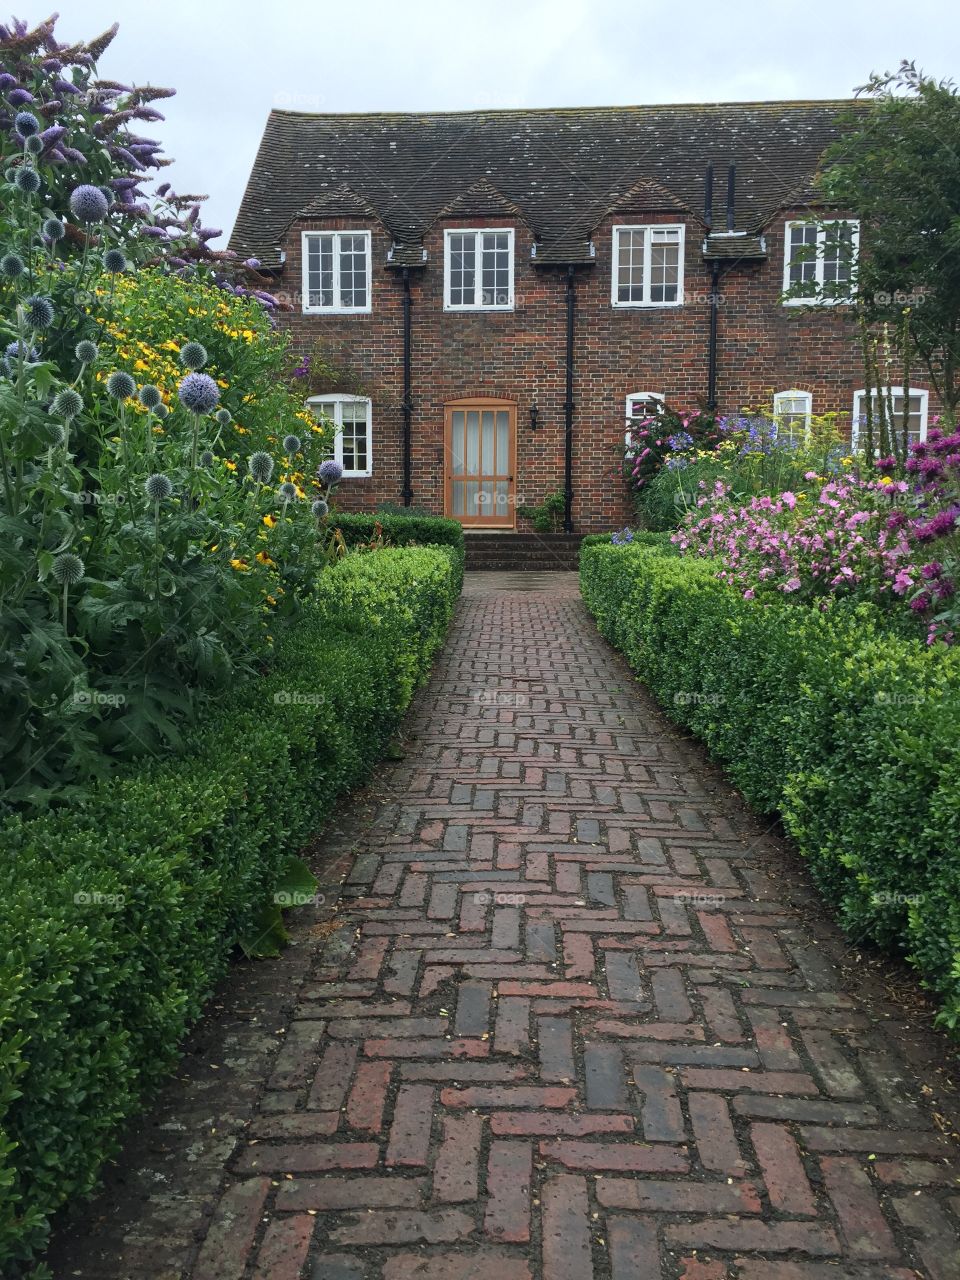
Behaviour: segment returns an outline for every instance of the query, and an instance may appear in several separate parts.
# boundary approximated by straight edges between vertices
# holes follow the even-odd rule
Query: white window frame
[[[804,441],[809,440],[812,422],[813,397],[811,392],[798,389],[790,389],[775,393],[773,399],[773,414],[775,421],[784,413],[795,413],[802,412],[804,419],[803,437]],[[782,407],[785,401],[803,401],[803,409],[798,411],[794,409],[788,410]]]
[[[305,231],[301,233],[302,283],[302,308],[304,314],[329,315],[369,314],[372,310],[373,277],[372,270],[372,231],[358,228],[326,231],[319,230]],[[367,301],[365,306],[343,306],[335,300],[340,299],[340,238],[347,235],[364,237],[365,243],[367,289]],[[334,236],[333,269],[333,290],[334,304],[327,306],[310,303],[309,254],[309,239],[322,236]]]
[[[684,304],[685,224],[671,224],[655,223],[651,224],[616,224],[612,230],[611,305],[618,309],[645,309],[678,307]],[[673,301],[648,301],[651,284],[651,255],[652,233],[656,231],[679,231],[677,299]],[[619,236],[624,231],[644,231],[644,301],[619,301],[618,294],[620,254]]]
[[[444,311],[511,311],[515,309],[515,248],[513,227],[457,227],[444,229]],[[486,234],[506,234],[508,238],[509,272],[508,299],[506,303],[485,303],[483,299],[482,276],[482,256],[481,237]],[[476,273],[474,296],[481,299],[471,304],[451,303],[451,258],[450,241],[452,236],[474,235],[476,241],[475,250]]]
[[[342,406],[347,403],[366,405],[366,446],[367,468],[363,470],[352,470],[344,469],[344,478],[360,478],[369,477],[373,475],[372,424],[372,400],[368,397],[337,393],[310,396],[307,401],[307,406],[312,410],[317,406],[334,423],[336,430],[334,440],[334,459],[343,465],[343,421]]]
[[[822,292],[814,297],[782,297],[783,306],[822,306],[849,305],[852,299],[860,248],[860,220],[853,218],[836,218],[819,222],[810,218],[787,220],[784,225],[784,248],[783,291],[786,295],[792,287],[790,279],[791,253],[791,230],[798,226],[815,226],[817,230],[816,257],[808,260],[814,263],[816,286]],[[852,248],[850,294],[844,297],[827,298],[822,296],[824,285],[824,258],[823,253],[827,227],[847,223],[852,229],[851,244]]]
[[[920,426],[919,437],[920,442],[925,441],[927,436],[929,413],[929,390],[910,386],[907,392],[907,398],[919,397]],[[851,450],[857,450],[860,427],[860,418],[863,414],[866,389],[859,389],[854,392],[851,431]],[[875,387],[872,394],[885,396],[889,394],[903,396],[904,390],[903,386]]]
[[[665,395],[655,392],[644,391],[630,394],[625,399],[625,417],[626,425],[625,442],[628,447],[632,445],[632,430],[630,425],[633,420],[633,416],[630,412],[632,402],[640,399],[658,402],[659,408],[663,409],[665,405]]]

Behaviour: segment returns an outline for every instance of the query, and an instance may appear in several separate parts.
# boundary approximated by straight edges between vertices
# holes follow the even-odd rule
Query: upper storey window
[[[514,306],[514,234],[511,228],[499,229],[445,230],[445,285],[444,304],[446,310],[512,310]]]
[[[833,220],[825,222],[790,221],[785,224],[784,305],[849,303],[852,295],[859,242],[859,222],[855,220]]]
[[[613,256],[612,301],[614,307],[655,307],[680,305],[683,300],[683,273],[684,229],[682,225],[658,225],[619,226],[613,227]]]
[[[304,232],[302,236],[303,278],[303,311],[307,313],[328,314],[362,313],[371,311],[371,233],[367,231],[335,231],[331,232]]]

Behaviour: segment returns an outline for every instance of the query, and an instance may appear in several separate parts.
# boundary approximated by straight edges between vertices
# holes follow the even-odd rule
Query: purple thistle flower
[[[82,184],[74,189],[69,200],[70,209],[78,220],[85,223],[93,223],[102,221],[107,216],[108,204],[106,197],[99,187],[88,184]]]
[[[190,412],[200,415],[210,413],[219,401],[220,393],[216,383],[209,375],[197,372],[191,372],[179,384],[178,393],[180,401]]]
[[[334,484],[340,481],[343,475],[343,467],[341,463],[333,459],[328,459],[322,463],[318,469],[318,476],[321,481],[327,484]]]
[[[15,117],[14,123],[17,132],[21,138],[26,138],[38,134],[40,130],[40,125],[38,119],[32,112],[26,111],[19,111]]]

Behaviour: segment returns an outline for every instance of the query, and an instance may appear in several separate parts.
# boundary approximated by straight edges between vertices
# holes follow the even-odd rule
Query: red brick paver
[[[304,1280],[758,1280],[959,1280],[960,1161],[925,1109],[917,1080],[879,1027],[863,1015],[789,903],[777,902],[761,828],[725,797],[708,790],[695,753],[654,713],[589,622],[571,574],[548,577],[548,590],[505,590],[494,575],[472,575],[444,653],[410,717],[408,756],[385,776],[391,795],[350,838],[355,857],[340,900],[339,929],[318,944],[253,1124],[237,1140],[218,1205],[183,1275]]]

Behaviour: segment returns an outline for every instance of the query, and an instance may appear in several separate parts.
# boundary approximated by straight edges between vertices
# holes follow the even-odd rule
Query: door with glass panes
[[[478,398],[453,402],[445,408],[445,510],[447,515],[470,527],[515,528],[515,439],[516,405],[507,401]]]

